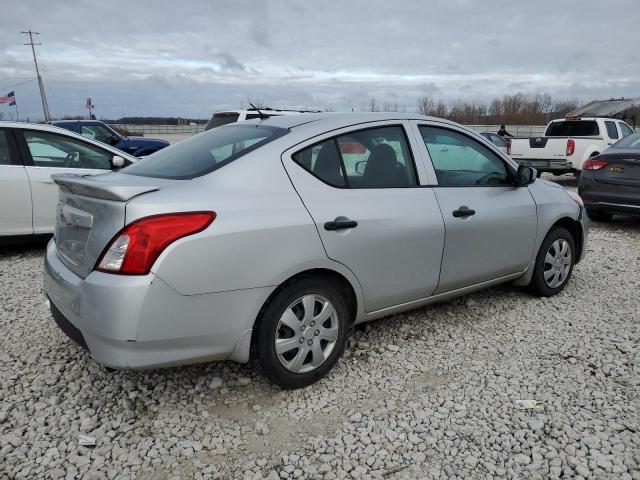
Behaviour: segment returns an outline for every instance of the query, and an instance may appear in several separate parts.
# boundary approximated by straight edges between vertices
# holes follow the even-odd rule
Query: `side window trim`
[[[344,189],[355,189],[359,190],[374,189],[420,188],[425,186],[420,184],[419,179],[418,170],[415,157],[407,131],[403,123],[390,123],[388,124],[382,124],[349,130],[340,129],[338,133],[325,137],[313,143],[307,144],[302,148],[294,150],[288,155],[294,163],[306,171],[325,184],[333,188]],[[344,136],[364,131],[386,128],[391,128],[396,127],[400,128],[404,137],[413,168],[413,173],[416,184],[399,187],[363,187],[351,188],[349,182],[344,163],[341,151],[339,147],[338,138]],[[329,141],[333,141],[337,149],[342,173],[345,181],[345,186],[338,186],[330,184],[310,170],[299,164],[294,158],[294,156],[308,149]]]
[[[338,136],[334,136],[331,140],[333,141],[335,148],[337,152],[341,170],[345,184],[344,186],[339,188],[351,189],[351,187],[344,162],[344,160],[339,144],[338,140]]]
[[[24,135],[24,129],[15,129],[15,138],[17,146],[23,161],[25,167],[34,167],[35,165],[30,151],[27,144],[26,139]]]
[[[24,166],[24,162],[23,157],[19,149],[18,144],[16,139],[17,135],[16,129],[10,128],[0,128],[0,132],[5,132],[10,158],[10,163],[3,166]]]
[[[442,185],[437,178],[437,175],[435,175],[435,184],[430,186],[444,188],[485,188],[489,187],[493,188],[498,187],[505,188],[514,188],[514,178],[515,174],[514,167],[503,159],[501,155],[498,154],[490,149],[488,149],[503,165],[508,176],[509,184],[489,185],[475,185],[471,184],[467,185]],[[424,141],[420,132],[420,127],[436,128],[457,133],[464,136],[470,140],[475,141],[468,133],[455,128],[451,128],[450,125],[433,123],[431,124],[418,121],[415,124],[420,135],[421,140],[425,145],[424,151],[426,152],[427,156],[426,161],[428,161],[433,169],[435,174],[435,168],[428,149]],[[488,141],[495,147],[493,142]]]

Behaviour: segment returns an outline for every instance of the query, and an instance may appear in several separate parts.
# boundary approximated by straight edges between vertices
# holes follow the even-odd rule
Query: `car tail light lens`
[[[511,149],[512,143],[510,138],[507,142],[507,154],[510,155],[511,153]]]
[[[595,157],[585,161],[583,165],[583,170],[598,170],[607,166],[609,164],[608,163],[596,157]]]
[[[566,152],[566,156],[572,156],[575,150],[575,140],[571,139],[568,139],[567,141]]]
[[[216,217],[216,212],[187,212],[151,216],[139,219],[126,226],[111,242],[102,254],[95,270],[107,273],[134,275],[144,275],[148,274],[154,262],[167,246],[179,239],[202,231],[210,225]]]

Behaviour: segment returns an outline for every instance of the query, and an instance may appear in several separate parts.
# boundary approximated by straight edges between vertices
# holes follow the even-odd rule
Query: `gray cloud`
[[[547,92],[558,97],[598,98],[639,96],[640,63],[636,62],[640,14],[636,0],[616,0],[586,3],[580,0],[524,2],[493,0],[480,3],[463,0],[432,2],[364,0],[322,2],[322,8],[303,0],[276,0],[256,2],[249,0],[129,2],[124,0],[59,2],[24,0],[6,5],[0,21],[0,89],[34,76],[31,53],[19,31],[28,28],[41,32],[39,53],[51,108],[57,114],[83,114],[84,97],[92,96],[100,116],[141,115],[208,116],[214,110],[239,107],[248,98],[259,98],[278,107],[348,109],[362,105],[373,94],[381,105],[388,102],[414,108],[418,96],[427,94],[445,100],[461,98],[488,102],[493,96],[519,92]],[[14,87],[23,115],[41,116],[36,82]],[[1,112],[10,113],[8,107],[0,106]],[[16,27],[16,18],[26,23]]]

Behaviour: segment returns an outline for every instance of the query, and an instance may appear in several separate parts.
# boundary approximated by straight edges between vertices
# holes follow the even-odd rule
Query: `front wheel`
[[[281,387],[290,389],[305,387],[317,381],[328,373],[337,362],[344,350],[350,324],[349,311],[343,296],[333,284],[321,278],[306,277],[292,282],[282,288],[268,305],[258,320],[257,331],[254,340],[256,359],[267,377]]]
[[[572,236],[566,229],[559,227],[554,227],[549,232],[543,242],[536,258],[535,267],[530,287],[531,290],[534,294],[545,297],[549,297],[555,295],[563,290],[571,276],[575,260],[575,244]]]

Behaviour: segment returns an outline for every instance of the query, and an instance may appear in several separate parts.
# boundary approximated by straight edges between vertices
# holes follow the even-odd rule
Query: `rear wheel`
[[[600,210],[587,209],[587,214],[590,219],[594,221],[601,222],[608,222],[612,219],[613,215],[613,214],[607,212],[599,211]]]
[[[336,287],[324,279],[311,277],[298,279],[283,287],[268,305],[259,319],[256,336],[254,340],[256,358],[266,376],[275,383],[284,388],[298,388],[307,386],[317,381],[329,372],[337,362],[344,349],[350,324],[349,311],[342,295]]]
[[[550,230],[543,242],[536,258],[535,267],[530,287],[531,290],[534,294],[545,297],[549,297],[555,295],[564,289],[571,276],[575,260],[575,244],[572,236],[566,229],[559,227],[555,227]]]

